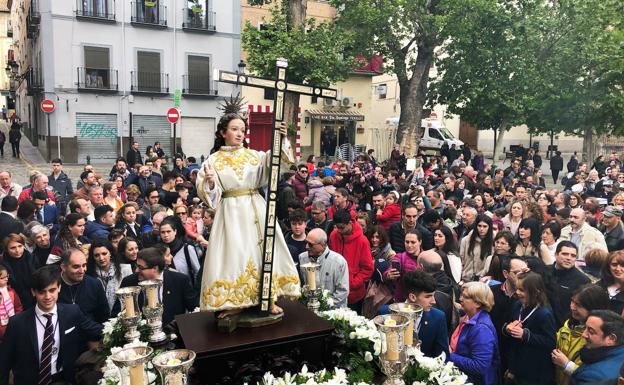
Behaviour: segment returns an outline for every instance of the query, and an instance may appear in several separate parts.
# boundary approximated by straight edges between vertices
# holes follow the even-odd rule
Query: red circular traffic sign
[[[180,117],[180,114],[178,109],[176,108],[170,108],[167,112],[167,118],[170,123],[177,123]]]
[[[45,113],[52,113],[55,109],[55,104],[52,100],[46,99],[47,100],[43,100],[40,105],[41,110]]]

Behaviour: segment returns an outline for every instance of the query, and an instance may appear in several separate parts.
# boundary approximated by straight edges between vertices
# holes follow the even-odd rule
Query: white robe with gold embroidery
[[[251,307],[259,304],[259,279],[261,275],[262,247],[264,232],[266,200],[259,194],[222,198],[224,192],[235,190],[252,190],[268,184],[270,154],[243,148],[223,147],[220,151],[213,154],[202,165],[197,178],[197,191],[201,199],[216,210],[204,264],[200,297],[200,309],[206,311],[215,311]],[[279,296],[289,296],[298,297],[300,293],[300,284],[297,271],[281,231],[277,231],[275,239],[272,292],[273,299]],[[217,174],[214,188],[211,190],[205,180],[204,167],[207,163]]]

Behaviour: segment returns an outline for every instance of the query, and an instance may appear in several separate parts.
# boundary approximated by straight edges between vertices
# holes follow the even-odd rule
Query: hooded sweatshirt
[[[382,214],[377,214],[376,217],[377,224],[383,227],[387,231],[389,231],[391,225],[401,219],[401,208],[398,203],[394,203],[385,206],[383,210]]]
[[[351,223],[353,230],[351,234],[347,235],[343,235],[336,229],[333,230],[329,239],[329,246],[331,250],[342,255],[347,262],[349,273],[349,288],[348,303],[353,304],[359,302],[364,298],[366,291],[366,284],[371,278],[373,271],[373,261],[368,240],[363,234],[362,228],[357,222],[353,221]]]

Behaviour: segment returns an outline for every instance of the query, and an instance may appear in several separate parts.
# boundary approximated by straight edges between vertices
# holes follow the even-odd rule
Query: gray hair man
[[[334,305],[338,308],[347,306],[347,299],[349,291],[349,271],[345,258],[339,254],[330,250],[327,241],[327,235],[321,228],[317,228],[310,231],[306,237],[306,252],[299,254],[300,268],[314,260],[320,264],[320,277],[322,289],[327,290],[331,293]],[[302,284],[308,284],[306,274],[302,271]]]
[[[574,208],[570,214],[570,224],[564,227],[561,231],[560,240],[566,240],[570,241],[576,245],[578,252],[577,261],[581,261],[579,265],[584,265],[584,257],[589,250],[593,248],[596,248],[608,251],[608,248],[603,234],[597,229],[589,225],[586,221],[586,212],[581,208]]]

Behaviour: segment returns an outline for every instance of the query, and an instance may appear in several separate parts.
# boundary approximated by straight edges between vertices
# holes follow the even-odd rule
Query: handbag
[[[380,307],[392,300],[393,296],[392,290],[385,283],[371,282],[368,287],[363,302],[362,311],[362,315],[369,319],[373,319],[378,313]]]

